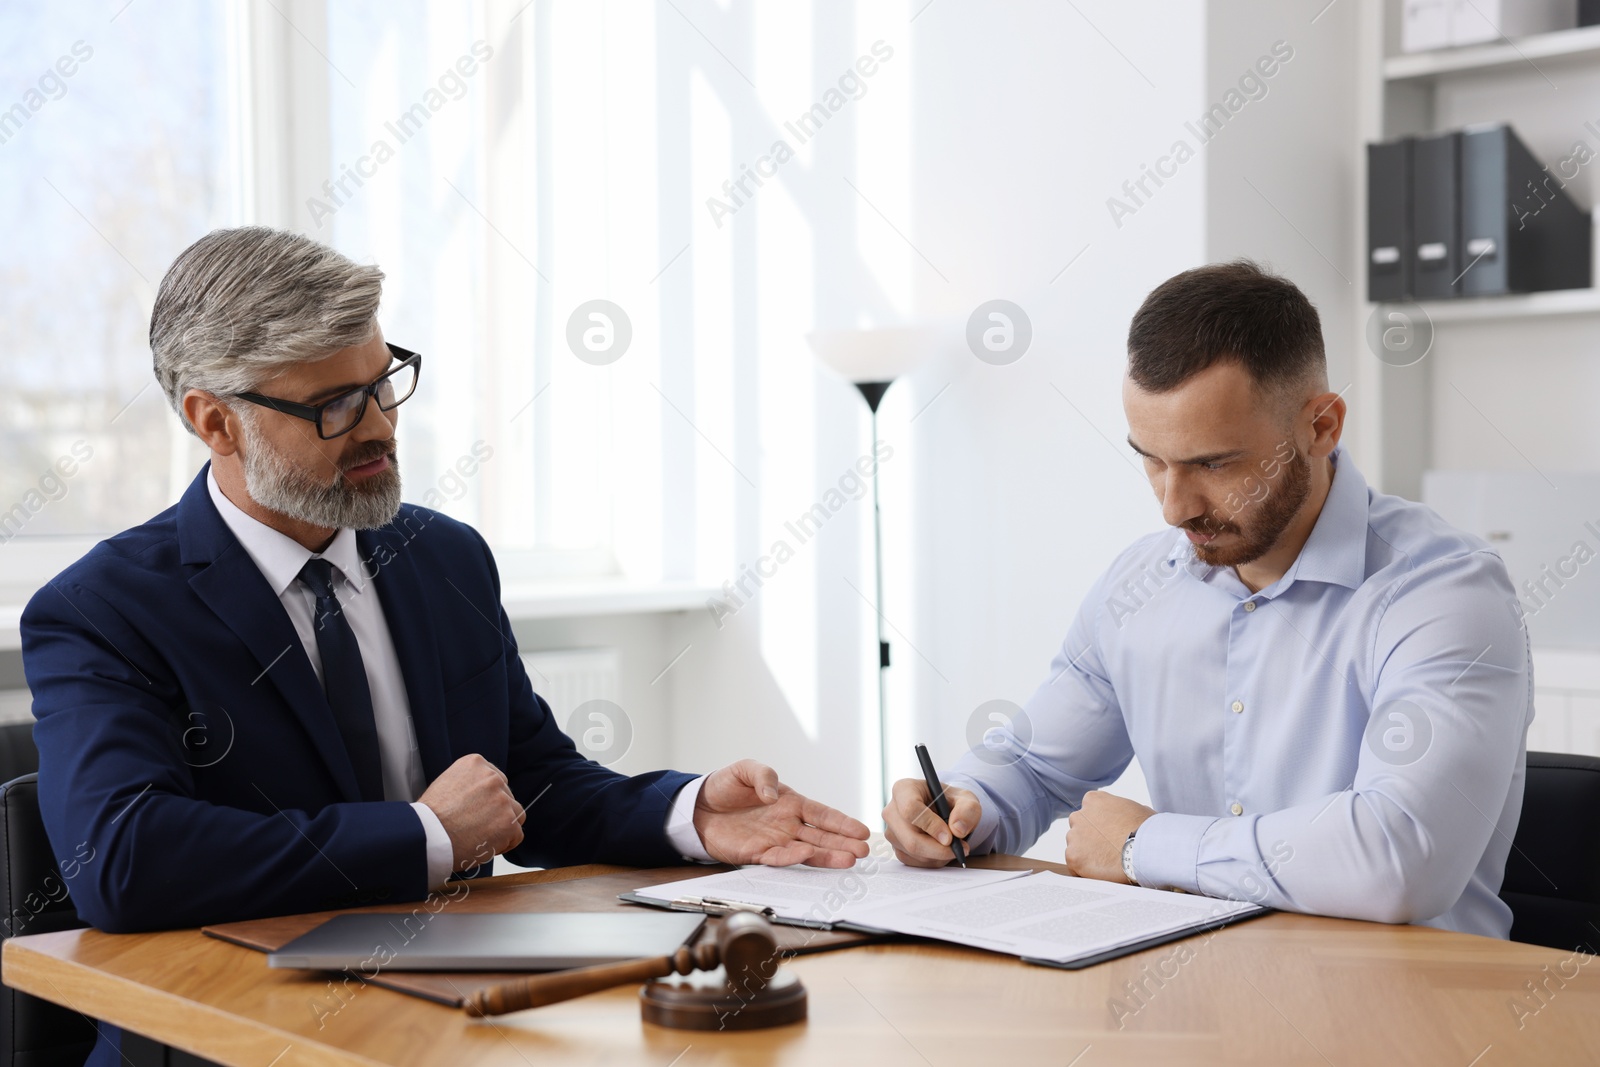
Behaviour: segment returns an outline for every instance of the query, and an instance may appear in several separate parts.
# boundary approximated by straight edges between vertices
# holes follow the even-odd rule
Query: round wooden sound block
[[[779,969],[765,987],[756,991],[729,988],[722,968],[678,977],[652,979],[640,989],[641,1014],[644,1021],[671,1028],[694,1030],[748,1030],[775,1027],[805,1020],[807,1016],[807,992],[798,978],[787,970]]]

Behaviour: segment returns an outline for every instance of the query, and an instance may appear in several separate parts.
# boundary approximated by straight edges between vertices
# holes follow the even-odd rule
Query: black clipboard
[[[774,924],[826,931],[841,931],[881,936],[904,936],[896,932],[849,922],[828,922],[779,916],[773,908],[741,902],[713,900],[690,904],[681,900],[671,901],[645,896],[635,891],[618,894],[618,900],[665,910],[697,913],[718,917],[738,911],[747,911],[762,915]],[[715,907],[719,903],[737,905],[732,907]]]
[[[1018,957],[1025,963],[1065,970],[1078,970],[1162,945],[1182,940],[1198,934],[1211,932],[1225,927],[1273,913],[1274,909],[1263,908],[1259,911],[1222,916],[1210,921],[1121,946],[1095,955],[1065,962],[1042,958],[1024,956]]]

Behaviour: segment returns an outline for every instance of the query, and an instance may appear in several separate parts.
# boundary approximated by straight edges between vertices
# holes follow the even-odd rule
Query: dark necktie
[[[315,633],[322,665],[324,689],[357,779],[362,799],[368,801],[382,801],[384,794],[378,739],[369,688],[358,643],[334,590],[332,565],[325,559],[311,558],[305,564],[297,576],[315,595]]]

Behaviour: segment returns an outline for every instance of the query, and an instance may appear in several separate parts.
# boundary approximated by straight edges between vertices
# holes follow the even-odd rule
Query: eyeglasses
[[[250,392],[232,394],[240,399],[315,423],[321,439],[331,439],[349,432],[363,420],[369,399],[376,398],[381,411],[393,410],[410,397],[415,390],[420,374],[422,355],[387,343],[392,358],[402,361],[372,383],[351,389],[317,405],[309,405],[273,398]]]

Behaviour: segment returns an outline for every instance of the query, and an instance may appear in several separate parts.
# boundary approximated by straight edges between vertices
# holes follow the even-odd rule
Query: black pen
[[[930,793],[932,808],[948,826],[951,815],[950,806],[944,790],[925,745],[918,743],[914,747]],[[966,858],[962,840],[952,832],[951,847],[955,857],[962,867],[966,868]]]

